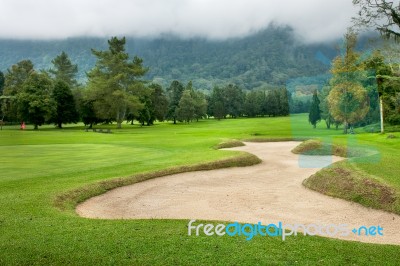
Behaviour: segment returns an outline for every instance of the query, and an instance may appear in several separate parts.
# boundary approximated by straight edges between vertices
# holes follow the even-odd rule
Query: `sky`
[[[266,28],[270,24],[291,26],[299,37],[306,42],[326,42],[342,37],[346,30],[351,24],[351,17],[357,13],[350,0],[0,0],[0,38],[35,39],[59,39],[71,37],[90,36],[108,37],[112,36],[157,37],[164,34],[171,34],[186,38],[197,37],[220,40],[235,37],[242,37]]]

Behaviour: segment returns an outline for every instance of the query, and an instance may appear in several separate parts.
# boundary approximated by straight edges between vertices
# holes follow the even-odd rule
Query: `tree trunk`
[[[384,132],[384,121],[383,106],[383,101],[381,95],[379,98],[380,114],[381,133],[383,134]]]
[[[348,132],[348,125],[346,121],[344,123],[344,132],[342,133],[347,134]]]
[[[58,122],[58,128],[61,129],[62,127],[62,123],[60,122]]]
[[[122,127],[122,123],[123,122],[119,121],[117,123],[117,129],[121,129]]]
[[[176,124],[176,118],[174,116],[173,124]]]
[[[34,124],[34,130],[38,130],[38,125],[36,124]]]

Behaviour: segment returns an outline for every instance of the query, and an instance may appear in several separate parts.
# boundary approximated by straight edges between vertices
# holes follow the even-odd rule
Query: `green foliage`
[[[316,128],[316,124],[321,120],[321,111],[319,105],[320,105],[320,101],[317,94],[317,91],[314,91],[313,97],[312,99],[311,106],[309,114],[309,123],[311,123],[312,124],[314,128]]]
[[[23,60],[12,66],[7,72],[5,76],[5,81],[4,86],[3,95],[10,97],[5,101],[3,102],[2,107],[3,114],[6,116],[6,120],[15,122],[20,120],[22,118],[18,112],[18,105],[15,97],[23,91],[23,87],[25,83],[29,77],[34,71],[32,62],[29,60]]]
[[[331,70],[332,76],[330,83],[332,88],[327,98],[329,105],[329,111],[334,120],[344,124],[344,133],[347,134],[347,130],[350,124],[354,124],[362,120],[366,116],[369,111],[369,101],[367,92],[362,85],[366,78],[365,65],[361,59],[360,54],[355,51],[357,40],[357,35],[350,29],[345,35],[345,39],[343,47],[344,51],[343,55],[336,57],[333,61]]]
[[[164,91],[160,85],[156,84],[151,84],[149,87],[151,91],[150,98],[151,101],[153,105],[154,117],[156,119],[161,122],[165,120],[166,115],[168,111],[168,101],[167,96],[166,96]]]
[[[184,88],[184,87],[179,81],[175,80],[170,85],[167,89],[169,104],[168,106],[167,119],[172,120],[174,124],[176,124],[177,116],[177,110],[179,106],[179,103],[183,94]]]
[[[50,121],[56,124],[58,128],[62,128],[62,124],[71,123],[77,123],[79,120],[79,115],[76,109],[76,103],[69,84],[60,79],[56,80],[52,94],[52,97],[56,105],[55,111],[52,114]]]
[[[24,83],[23,87],[21,92],[17,94],[17,102],[18,112],[22,120],[33,124],[35,129],[36,129],[50,119],[51,115],[55,112],[54,108],[55,104],[53,99],[51,97],[51,93],[53,90],[53,83],[49,76],[45,73],[32,72]]]
[[[195,118],[195,109],[194,105],[195,101],[192,97],[190,90],[185,90],[183,91],[181,99],[180,99],[178,107],[176,111],[177,115],[177,119],[180,121],[183,121],[188,123]]]
[[[72,88],[73,87],[77,86],[77,82],[75,78],[78,72],[78,67],[76,64],[72,64],[72,63],[67,54],[63,51],[61,54],[54,58],[51,62],[53,64],[54,68],[49,70],[49,72],[53,75],[56,80],[60,80],[64,82],[69,86]]]
[[[159,84],[164,88],[168,87],[173,80],[180,80],[184,85],[192,80],[194,87],[204,90],[211,90],[216,85],[223,87],[229,84],[235,84],[246,90],[263,88],[267,86],[283,86],[287,79],[304,76],[311,76],[328,71],[329,66],[318,60],[315,55],[320,52],[329,58],[333,58],[335,51],[332,43],[322,44],[300,44],[294,35],[293,30],[287,27],[270,26],[264,30],[243,38],[214,41],[196,38],[188,39],[182,39],[171,36],[166,36],[154,39],[135,38],[127,39],[126,51],[130,54],[135,54],[142,58],[150,70],[145,77],[146,79]],[[44,41],[0,40],[0,70],[5,70],[17,61],[30,58],[38,69],[48,69],[52,67],[51,60],[63,51],[69,55],[72,61],[79,66],[78,81],[83,84],[86,80],[85,73],[90,71],[95,64],[95,59],[91,54],[90,49],[102,50],[107,49],[107,39],[91,38],[85,38],[71,38],[66,40]]]
[[[244,104],[244,114],[245,114],[250,117],[255,117],[262,114],[263,112],[264,107],[265,103],[265,91],[256,90],[255,91],[251,91],[246,94],[246,98]]]
[[[242,89],[235,85],[229,84],[229,85],[223,88],[224,100],[224,104],[226,111],[227,114],[234,118],[241,116],[243,112],[243,105],[245,97],[245,95]]]
[[[3,72],[1,70],[0,73],[0,95],[2,95],[5,83],[5,77]]]
[[[213,116],[219,120],[226,117],[227,114],[225,106],[225,101],[223,91],[222,89],[217,86],[213,88],[211,95],[209,98],[208,111],[209,116]]]
[[[146,125],[153,125],[154,121],[157,120],[161,122],[164,121],[166,115],[168,110],[168,100],[161,86],[157,84],[151,84],[148,88],[143,86],[140,93],[139,97],[140,101],[143,105],[142,109],[140,109],[139,114],[137,118],[139,122],[143,125],[146,123]],[[134,114],[130,114],[129,118],[134,119]]]
[[[125,37],[121,39],[113,37],[108,42],[109,46],[109,50],[103,51],[98,51],[92,48],[92,52],[97,58],[96,66],[88,73],[88,86],[90,93],[90,97],[93,101],[93,106],[97,116],[102,119],[117,121],[117,127],[119,128],[129,112],[136,114],[142,107],[138,97],[138,89],[141,85],[139,78],[143,76],[147,71],[143,66],[143,62],[140,58],[136,57],[131,61],[129,61],[129,55],[125,51],[125,45],[126,41]]]

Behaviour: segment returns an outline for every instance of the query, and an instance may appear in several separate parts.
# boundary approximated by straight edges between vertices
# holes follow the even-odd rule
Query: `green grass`
[[[213,149],[219,144],[234,139],[272,140],[281,139],[319,138],[341,144],[349,143],[374,149],[380,152],[379,156],[372,155],[365,160],[345,162],[369,174],[387,186],[400,190],[398,150],[400,146],[400,138],[390,139],[378,134],[362,134],[346,137],[339,131],[324,129],[321,123],[315,131],[308,123],[305,114],[282,118],[237,119],[217,121],[207,120],[196,123],[173,125],[169,123],[158,124],[153,127],[144,127],[125,125],[123,129],[117,130],[112,126],[100,126],[104,128],[112,128],[113,134],[104,134],[84,131],[81,125],[68,127],[59,131],[48,125],[37,131],[30,130],[20,131],[17,126],[5,127],[0,133],[0,265],[78,264],[82,265],[103,264],[131,265],[200,264],[270,264],[274,265],[309,264],[359,264],[379,264],[396,265],[400,259],[400,246],[366,244],[314,237],[292,237],[283,242],[275,238],[256,237],[248,242],[242,237],[187,237],[187,220],[94,220],[78,217],[73,211],[73,205],[87,196],[106,190],[101,184],[122,184],[131,178],[167,169],[209,164],[217,160],[231,160],[245,154],[238,152]],[[86,187],[94,190],[82,192]],[[72,191],[79,196],[74,197]]]

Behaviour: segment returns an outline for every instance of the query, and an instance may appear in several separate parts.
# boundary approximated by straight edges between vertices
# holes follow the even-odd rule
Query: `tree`
[[[366,27],[374,27],[383,35],[388,38],[392,38],[397,39],[400,37],[400,13],[399,4],[397,1],[375,0],[353,0],[353,4],[359,7],[358,17],[353,18],[353,20],[357,26]]]
[[[366,60],[365,65],[367,69],[372,70],[369,75],[373,78],[376,83],[378,91],[379,101],[380,118],[381,128],[381,133],[384,133],[384,123],[383,100],[385,92],[385,88],[391,86],[387,86],[392,78],[393,74],[393,67],[391,67],[385,63],[385,59],[382,54],[378,51],[374,51],[370,57]]]
[[[173,120],[173,123],[176,124],[177,116],[177,110],[179,106],[179,103],[181,99],[184,89],[183,85],[178,81],[174,80],[168,88],[167,90],[169,98],[169,103],[167,115],[167,118]]]
[[[156,84],[152,84],[148,87],[151,91],[150,95],[150,99],[152,102],[154,110],[154,118],[161,122],[165,120],[166,115],[168,111],[168,100],[165,94],[163,89],[160,85]]]
[[[77,82],[75,78],[77,73],[78,73],[78,67],[76,64],[72,64],[72,63],[67,54],[63,51],[61,54],[56,57],[51,61],[54,67],[54,68],[49,70],[50,73],[54,75],[55,80],[60,80],[64,82],[71,88],[77,86]]]
[[[245,99],[245,95],[242,90],[238,86],[230,84],[229,85],[223,88],[224,101],[224,105],[226,109],[227,114],[231,115],[234,118],[238,117],[242,115],[244,99]]]
[[[264,92],[262,91],[251,91],[246,94],[246,96],[243,109],[244,109],[244,114],[245,114],[249,117],[254,117],[261,114],[262,112],[263,102],[264,104],[263,98]]]
[[[279,115],[284,116],[290,115],[289,114],[289,106],[290,96],[286,88],[283,88],[279,90],[279,104],[280,102],[279,111]]]
[[[352,82],[343,82],[334,86],[329,94],[328,99],[329,107],[333,118],[338,121],[343,123],[345,128],[343,133],[347,134],[347,130],[350,125],[355,123],[363,119],[369,110],[369,104],[367,92],[360,84]]]
[[[55,111],[52,115],[52,117],[50,121],[56,124],[58,128],[62,128],[62,124],[69,123],[77,123],[79,117],[78,113],[76,109],[76,104],[70,87],[67,83],[62,80],[57,80],[55,83],[54,88],[52,93],[52,97],[56,105]]]
[[[214,87],[211,93],[209,104],[209,108],[208,115],[213,116],[219,120],[226,117],[227,113],[225,106],[225,101],[223,91],[222,89],[216,86],[217,87]]]
[[[265,109],[266,115],[271,116],[277,116],[279,113],[280,103],[279,94],[277,90],[275,89],[268,91],[266,97],[265,105]]]
[[[207,115],[207,105],[208,107],[207,101],[205,96],[202,92],[193,90],[191,92],[191,96],[193,100],[194,108],[194,117],[196,120],[197,121]]]
[[[81,119],[85,126],[89,125],[90,130],[94,126],[92,125],[98,123],[101,121],[96,115],[95,109],[94,106],[94,100],[93,100],[88,96],[86,90],[85,92],[78,100],[78,109]]]
[[[354,50],[357,42],[357,35],[351,30],[348,31],[345,35],[344,48],[344,54],[335,58],[333,61],[331,70],[332,76],[330,83],[332,88],[327,98],[330,112],[335,120],[344,124],[344,133],[347,134],[348,127],[364,118],[368,112],[369,108],[368,96],[364,88],[362,87],[361,82],[365,80],[366,76],[364,71],[365,65],[360,59],[360,55]]]
[[[188,123],[193,119],[195,114],[194,99],[193,99],[189,90],[184,90],[184,91],[181,98],[179,102],[179,105],[177,111],[177,117],[180,121],[184,121]]]
[[[5,77],[3,72],[1,70],[0,73],[0,95],[2,95],[5,83]]]
[[[321,120],[321,111],[319,106],[320,102],[319,98],[318,97],[316,89],[313,94],[309,115],[309,121],[313,126],[313,128],[316,128],[316,124]]]
[[[44,124],[48,120],[49,120],[54,110],[55,103],[51,96],[51,93],[53,89],[53,83],[47,73],[42,73],[32,72],[24,84],[21,92],[17,94],[16,98],[17,100],[18,111],[20,115],[22,120],[33,124],[35,130],[40,126]]]
[[[328,96],[331,88],[329,87],[331,86],[324,86],[320,94],[321,100],[320,98],[320,103],[321,117],[325,122],[327,129],[330,129],[333,122],[334,121],[332,115],[330,114],[329,107],[327,99]]]
[[[2,107],[3,114],[7,117],[7,119],[14,122],[22,119],[18,111],[17,95],[22,92],[24,84],[25,84],[31,74],[34,73],[34,68],[33,63],[29,60],[23,60],[12,66],[11,69],[8,69],[5,75],[5,79],[4,86],[3,95],[7,97],[6,101],[3,102]]]
[[[155,120],[164,121],[165,117],[168,110],[168,101],[161,86],[157,84],[152,84],[148,87],[143,87],[141,93],[140,100],[143,104],[143,108],[139,111],[138,120],[142,125],[147,124],[147,126],[153,125]]]
[[[98,117],[107,120],[113,120],[117,122],[117,128],[121,128],[122,123],[125,119],[128,112],[136,113],[140,110],[142,106],[138,99],[137,88],[140,87],[141,81],[137,79],[141,77],[149,70],[143,67],[143,60],[135,56],[132,61],[129,61],[129,56],[125,51],[125,45],[126,41],[125,37],[120,39],[113,37],[108,41],[109,46],[109,50],[105,51],[99,51],[92,49],[92,53],[97,57],[97,61],[95,67],[87,74],[88,78],[88,86],[90,93],[90,97],[94,100],[93,105]]]

